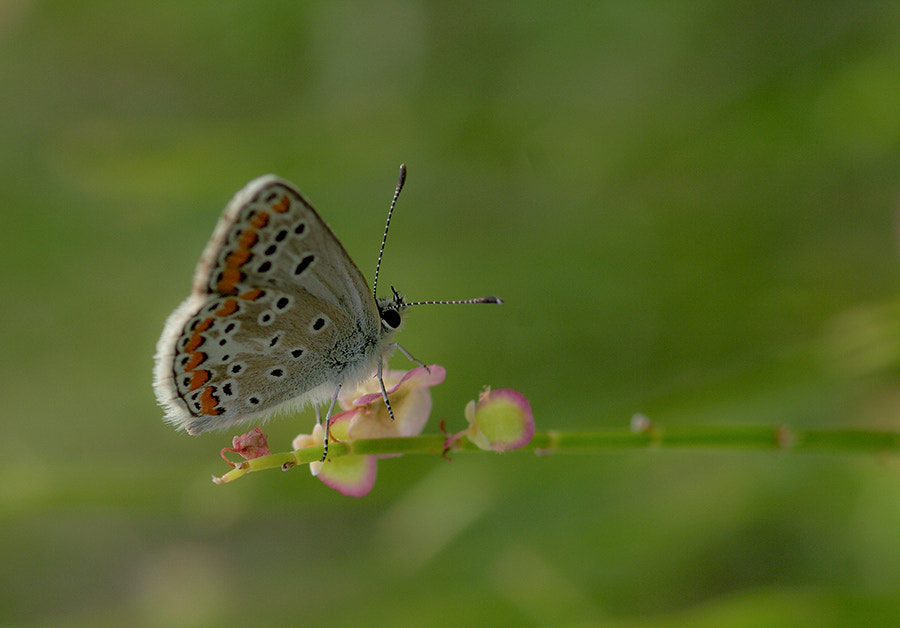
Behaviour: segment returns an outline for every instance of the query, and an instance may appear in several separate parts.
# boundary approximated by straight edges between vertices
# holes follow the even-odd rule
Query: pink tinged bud
[[[480,397],[477,403],[471,401],[466,410],[466,416],[471,425],[467,435],[472,442],[483,449],[501,452],[521,448],[528,444],[534,435],[535,427],[532,410],[526,398],[520,392],[510,389],[486,390]]]
[[[219,453],[225,461],[232,466],[236,466],[225,456],[225,452],[233,452],[248,460],[271,454],[267,444],[267,435],[263,433],[259,427],[255,427],[250,432],[237,436],[233,437],[232,448],[223,448]]]

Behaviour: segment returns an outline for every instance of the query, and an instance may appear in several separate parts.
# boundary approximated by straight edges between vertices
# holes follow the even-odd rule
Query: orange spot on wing
[[[234,299],[227,299],[217,311],[215,312],[216,316],[223,317],[229,316],[235,313],[238,309],[238,302]]]
[[[241,270],[226,268],[222,273],[222,277],[216,287],[217,291],[223,294],[228,294],[235,290],[237,283],[241,282],[242,276]]]
[[[290,206],[290,198],[286,195],[283,196],[276,202],[271,205],[272,210],[277,213],[284,213],[288,211]]]
[[[205,319],[196,327],[184,349],[185,353],[192,353],[203,344],[204,340],[205,340],[202,334],[210,328],[213,322],[212,318]]]
[[[202,386],[209,380],[211,376],[209,371],[205,370],[199,370],[194,372],[191,378],[189,389],[189,391],[193,391]]]
[[[191,337],[189,341],[185,347],[185,351],[189,353],[193,353],[203,342],[204,340],[203,336],[198,333],[194,333]]]
[[[251,259],[253,253],[248,249],[239,249],[232,252],[227,256],[225,264],[227,269],[236,269],[241,267]]]
[[[251,289],[239,295],[240,298],[245,300],[254,301],[258,299],[264,292],[262,289]]]
[[[191,371],[197,368],[202,362],[206,360],[208,354],[201,352],[195,352],[191,354],[191,358],[185,366],[185,371]]]
[[[218,407],[219,400],[213,395],[213,387],[206,387],[200,397],[201,407],[201,413],[205,415],[218,415],[224,411]]]
[[[264,211],[260,211],[250,220],[250,224],[255,227],[259,229],[265,227],[268,223],[270,218],[268,213]]]
[[[210,317],[211,318],[207,318],[200,322],[194,330],[195,334],[200,334],[206,331],[213,325],[214,319]]]
[[[252,230],[245,230],[238,241],[240,249],[250,249],[259,241],[259,237],[256,231]],[[266,216],[266,222],[269,220]]]

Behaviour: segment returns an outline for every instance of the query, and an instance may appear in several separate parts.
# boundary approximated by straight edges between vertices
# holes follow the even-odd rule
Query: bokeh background
[[[539,429],[624,429],[638,411],[662,425],[751,423],[900,429],[900,260],[897,229],[900,175],[900,4],[893,2],[438,2],[0,1],[0,215],[3,459],[0,490],[0,624],[11,626],[705,626],[890,625],[900,620],[900,467],[891,456],[647,450],[584,456],[459,455],[452,461],[410,456],[381,462],[374,492],[362,499],[342,497],[300,470],[254,474],[226,487],[211,484],[231,432],[191,438],[164,425],[151,391],[152,354],[165,317],[188,293],[193,267],[225,203],[250,179],[271,171],[297,183],[333,228],[369,278],[399,165],[410,167],[382,267],[383,280],[415,300],[501,294],[503,307],[438,307],[413,310],[399,339],[417,358],[446,365],[449,380],[435,391],[435,416],[461,430],[464,404],[486,384],[519,389],[531,399]],[[311,413],[267,425],[274,451],[314,422]]]

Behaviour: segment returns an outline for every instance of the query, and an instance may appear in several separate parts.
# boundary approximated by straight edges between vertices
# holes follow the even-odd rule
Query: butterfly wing
[[[359,311],[372,301],[365,280],[339,241],[307,201],[293,185],[272,175],[266,175],[252,181],[233,198],[220,219],[195,271],[193,292],[209,294],[232,295],[242,288],[278,287],[291,289],[301,280],[304,288],[317,298],[331,302],[348,311]]]
[[[270,175],[252,181],[232,199],[219,221],[195,271],[191,295],[168,319],[157,347],[154,385],[158,401],[166,409],[166,420],[194,434],[266,416],[283,407],[328,397],[348,366],[367,366],[381,335],[378,308],[360,272],[326,224],[291,184]]]

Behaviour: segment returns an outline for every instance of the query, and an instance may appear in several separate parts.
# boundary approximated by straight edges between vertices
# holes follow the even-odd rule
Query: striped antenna
[[[434,300],[410,302],[404,302],[404,306],[428,305],[459,304],[466,304],[489,303],[502,304],[503,302],[499,297],[491,296],[484,297],[460,300]]]
[[[377,286],[380,268],[384,251],[392,214],[400,193],[405,182],[407,170],[405,164],[401,164],[400,168],[398,181],[395,190],[390,206],[384,230],[376,267],[373,284],[373,298],[377,298]]]

